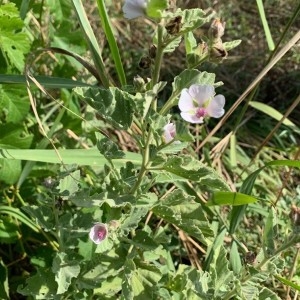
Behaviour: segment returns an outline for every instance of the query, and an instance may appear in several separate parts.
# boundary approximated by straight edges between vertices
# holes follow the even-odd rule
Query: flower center
[[[197,108],[195,115],[197,118],[202,118],[206,116],[207,115],[207,111],[206,108],[200,107],[201,108]]]
[[[102,240],[103,239],[104,239],[106,234],[106,230],[104,229],[100,229],[99,231],[98,229],[97,236],[98,238]]]

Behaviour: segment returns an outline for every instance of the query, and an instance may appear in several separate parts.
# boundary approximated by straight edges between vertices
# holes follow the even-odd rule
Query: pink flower
[[[133,19],[142,16],[146,15],[145,14],[146,9],[148,0],[125,0],[125,3],[123,7],[124,17],[128,19]]]
[[[91,229],[89,233],[89,236],[92,241],[96,244],[100,244],[107,236],[108,232],[107,225],[102,223],[96,223]]]
[[[164,129],[163,138],[164,136],[164,141],[167,143],[171,142],[175,137],[176,135],[176,128],[174,123],[168,123],[168,124],[164,126],[163,131]]]
[[[181,117],[186,121],[192,123],[203,123],[205,117],[211,117],[218,118],[222,117],[225,112],[223,108],[225,104],[225,98],[223,95],[219,95],[215,96],[215,91],[213,85],[206,85],[194,84],[188,89],[184,89],[182,90],[178,105],[181,112]]]

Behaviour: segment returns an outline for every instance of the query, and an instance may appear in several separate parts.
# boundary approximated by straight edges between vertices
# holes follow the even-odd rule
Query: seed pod
[[[149,49],[149,56],[152,60],[153,59],[156,57],[156,46],[152,44]]]
[[[139,66],[142,69],[148,69],[150,67],[151,63],[151,58],[148,56],[144,56],[140,59]]]
[[[175,35],[179,33],[182,26],[181,20],[182,22],[182,17],[180,16],[176,16],[175,18],[169,21],[169,23],[167,23],[165,27],[169,35]]]

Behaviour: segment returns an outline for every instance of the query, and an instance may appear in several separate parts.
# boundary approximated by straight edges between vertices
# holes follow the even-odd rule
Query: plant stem
[[[143,179],[143,178],[148,170],[147,168],[149,163],[150,158],[150,154],[149,150],[150,142],[152,138],[152,132],[150,131],[147,136],[146,138],[146,142],[144,148],[144,149],[139,148],[141,149],[141,153],[143,153],[142,158],[142,165],[139,174],[138,178],[135,185],[133,187],[131,191],[131,194],[135,194],[138,189]],[[143,132],[146,132],[146,130],[143,130]]]
[[[164,51],[163,42],[163,27],[160,25],[158,25],[157,32],[157,46],[155,60],[154,64],[154,68],[152,76],[152,82],[151,86],[153,87],[157,82],[158,84],[160,72],[163,55],[163,49]]]

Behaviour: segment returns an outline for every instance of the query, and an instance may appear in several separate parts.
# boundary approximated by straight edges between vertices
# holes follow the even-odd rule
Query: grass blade
[[[111,51],[112,57],[114,61],[119,80],[122,86],[126,85],[126,78],[118,47],[112,30],[112,26],[106,11],[105,5],[103,0],[97,0],[98,8],[102,26],[109,44],[110,49]]]
[[[103,166],[108,163],[105,157],[99,153],[99,149],[65,149],[61,150],[59,149],[58,151],[62,159],[64,164],[88,165],[91,166]],[[56,163],[60,164],[62,162],[58,156],[56,151],[51,149],[43,150],[45,149],[0,149],[0,158],[11,159],[16,159],[23,160],[44,162],[49,163]],[[116,167],[122,167],[127,161],[131,161],[135,164],[140,165],[142,160],[141,156],[139,154],[130,152],[125,152],[125,158],[119,159],[114,159],[113,162]]]
[[[258,9],[263,26],[265,33],[268,45],[270,51],[272,51],[275,49],[275,45],[273,40],[271,34],[268,24],[265,14],[264,8],[263,5],[262,0],[256,0],[258,8]]]
[[[93,60],[97,70],[102,83],[104,87],[109,88],[110,84],[105,68],[100,49],[93,31],[85,12],[84,8],[81,1],[79,0],[72,0],[73,5],[83,31],[89,48],[91,52]]]
[[[58,77],[40,76],[35,76],[35,78],[40,84],[46,88],[62,88],[71,89],[79,86],[82,87],[90,87],[91,85],[85,83],[80,81],[76,81],[71,79]],[[0,74],[0,84],[26,84],[26,76],[24,75],[17,75],[13,74],[13,75]]]

